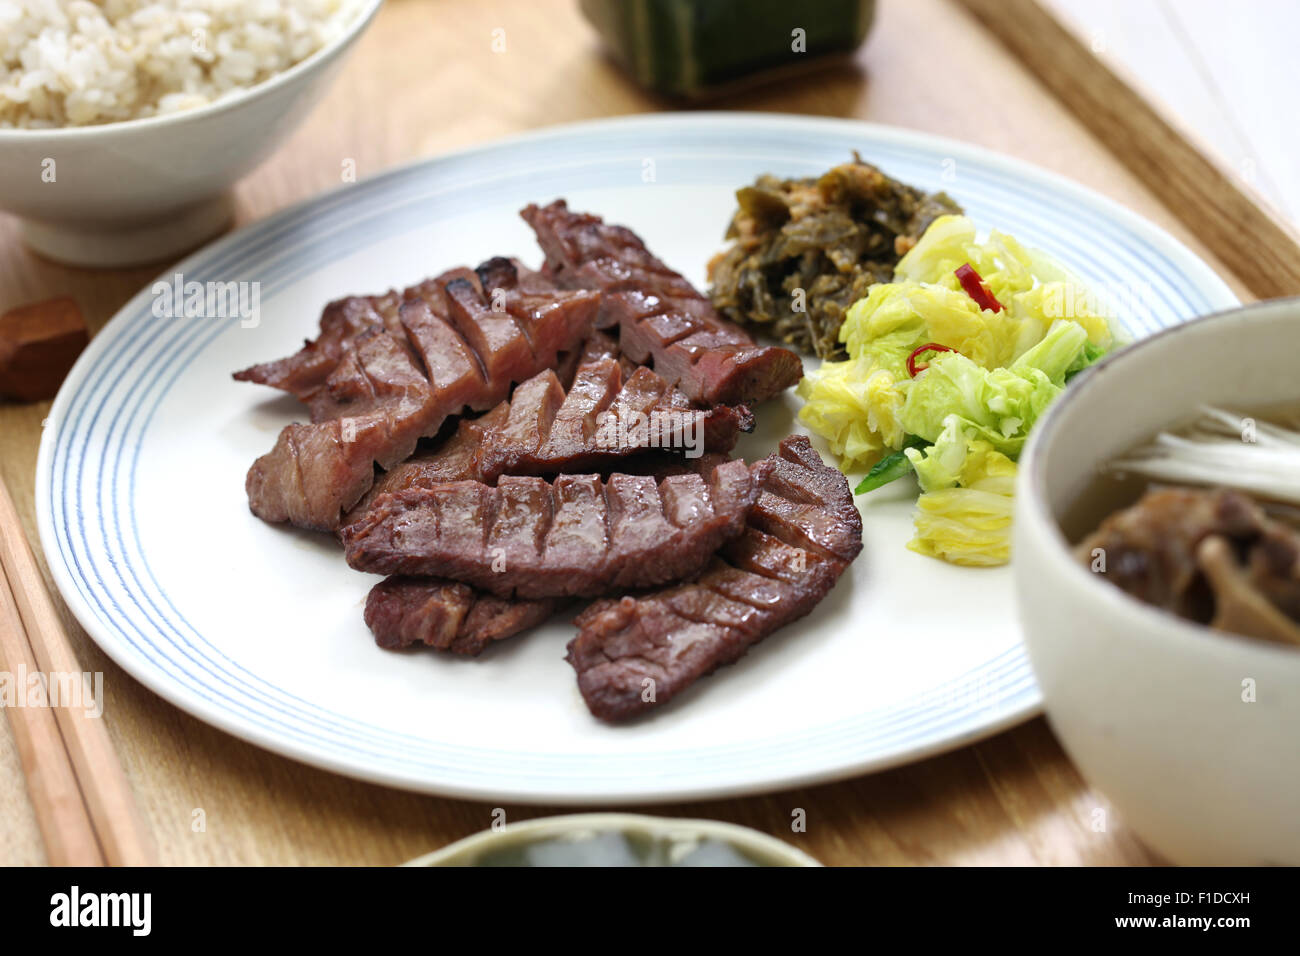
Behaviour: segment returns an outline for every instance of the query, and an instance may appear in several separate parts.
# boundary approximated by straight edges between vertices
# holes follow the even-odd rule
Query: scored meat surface
[[[400,330],[372,325],[300,361],[289,359],[293,370],[276,381],[293,383],[311,407],[313,423],[287,425],[273,449],[253,464],[245,481],[251,510],[263,519],[318,530],[335,530],[344,511],[352,507],[373,484],[375,465],[387,470],[412,455],[420,438],[436,434],[446,418],[467,408],[485,411],[508,397],[512,385],[556,366],[560,353],[575,349],[591,334],[599,294],[561,290],[510,260],[495,259],[481,265],[471,278],[459,273],[432,283],[433,290],[402,303],[397,309]],[[332,370],[316,385],[307,388],[307,368],[316,376],[326,362],[326,350],[340,355]]]
[[[491,482],[503,474],[545,475],[603,469],[628,456],[652,449],[682,453],[694,458],[705,452],[729,452],[741,432],[754,428],[754,417],[746,406],[717,406],[708,410],[693,408],[683,393],[648,368],[639,367],[625,377],[619,361],[607,358],[579,367],[567,395],[553,372],[544,372],[518,387],[513,395],[506,419],[487,434],[480,458],[480,480]]]
[[[618,362],[625,375],[631,375],[638,366],[621,354],[616,340],[602,330],[594,329],[581,346],[563,354],[554,371],[566,390],[571,387],[579,367],[605,359],[611,359]]]
[[[658,374],[679,387],[692,401],[705,405],[756,404],[781,392],[802,378],[802,361],[788,349],[757,345],[743,329],[721,317],[706,297],[647,250],[640,238],[626,227],[606,223],[598,216],[570,211],[562,199],[543,207],[530,205],[521,213],[535,232],[545,254],[549,273],[565,288],[601,290],[600,325],[619,327],[619,347],[632,362],[650,363]]]
[[[503,474],[540,476],[610,470],[643,453],[659,451],[695,459],[706,453],[729,453],[741,432],[753,429],[754,417],[746,407],[719,406],[711,410],[694,409],[681,393],[645,367],[634,367],[627,379],[618,360],[606,357],[578,367],[567,394],[555,372],[547,370],[518,386],[510,399],[477,419],[462,419],[453,435],[433,451],[421,452],[377,478],[374,486],[342,523],[349,523],[378,495],[408,487],[465,479],[494,484]]]
[[[495,488],[475,481],[452,482],[428,488],[411,488],[377,498],[360,519],[344,528],[341,535],[351,567],[379,574],[414,574],[449,578],[504,597],[596,596],[613,590],[649,587],[693,575],[703,568],[720,545],[739,534],[770,466],[731,461],[717,466],[707,480],[696,474],[671,475],[657,482],[652,476],[616,474],[603,481],[596,475],[562,475],[551,484],[538,478],[505,476]]]
[[[826,595],[862,549],[862,523],[845,477],[838,471],[825,465],[805,437],[792,436],[782,441],[779,453],[770,457],[760,479],[761,492],[742,534],[726,544],[698,579],[651,593],[596,602],[575,619],[580,632],[569,644],[568,659],[577,673],[579,689],[593,715],[608,722],[624,721],[651,712],[718,667],[735,661],[757,642],[783,626],[809,613]]]
[[[263,384],[284,390],[307,402],[321,389],[344,356],[364,333],[384,331],[400,336],[404,333],[399,310],[404,303],[432,297],[441,298],[443,284],[457,278],[476,280],[476,273],[465,267],[458,267],[401,292],[392,291],[376,296],[351,296],[329,303],[324,309],[319,323],[320,331],[316,339],[306,341],[302,349],[292,356],[260,364],[234,373],[235,380]]]
[[[420,644],[460,655],[476,656],[491,643],[513,636],[546,621],[560,605],[556,599],[504,599],[478,591],[465,584],[430,578],[393,576],[375,585],[367,599],[364,617],[380,647],[394,649]]]
[[[476,656],[489,644],[518,634],[546,620],[559,606],[553,599],[503,599],[477,591],[467,585],[432,577],[392,576],[374,586],[368,596],[364,618],[378,645],[392,650],[418,643],[459,655]],[[375,486],[346,517],[345,524],[357,519],[376,497],[404,488],[423,487],[473,478],[481,434],[478,429],[503,416],[507,408],[504,404],[476,420],[467,420],[436,454],[415,457],[380,476]]]
[[[420,643],[455,654],[476,655],[488,644],[523,632],[548,619],[559,604],[553,599],[500,598],[445,579],[413,576],[395,576],[374,585],[367,600],[365,619],[380,647],[395,648]],[[464,421],[453,436],[435,451],[416,456],[379,477],[374,487],[347,517],[345,525],[359,519],[375,499],[391,492],[409,488],[429,488],[448,482],[474,478],[477,473],[477,451],[483,446],[483,429],[503,418],[508,406],[502,405],[478,419]],[[724,454],[708,453],[696,459],[659,455],[630,456],[619,460],[621,470],[660,478],[691,472],[706,475],[728,459]]]
[[[291,356],[236,372],[235,378],[285,390],[305,403],[311,420],[287,426],[248,471],[246,486],[251,511],[266,520],[339,533],[350,566],[388,576],[369,592],[364,617],[380,647],[424,646],[467,656],[546,621],[572,597],[630,596],[599,601],[581,615],[568,655],[593,714],[617,721],[645,712],[643,679],[657,684],[655,706],[817,604],[861,548],[861,523],[842,475],[825,467],[805,439],[788,439],[779,453],[752,465],[727,458],[740,433],[754,427],[749,404],[774,396],[802,377],[802,362],[787,349],[757,345],[744,330],[720,317],[706,297],[649,252],[635,233],[557,203],[523,210],[547,256],[541,273],[504,257],[447,272],[401,291],[340,299],[325,307],[317,337]]]

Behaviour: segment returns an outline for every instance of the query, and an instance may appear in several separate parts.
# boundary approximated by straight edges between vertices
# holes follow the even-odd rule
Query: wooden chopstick
[[[14,700],[6,702],[5,710],[12,728],[36,818],[45,845],[47,861],[52,866],[102,866],[105,862],[69,756],[51,708],[43,706],[24,706]],[[0,571],[0,663],[9,673],[14,695],[26,695],[26,687],[18,675],[35,673],[37,668],[6,576]]]
[[[155,859],[153,844],[102,718],[89,716],[85,700],[80,707],[58,706],[52,710],[106,864],[114,866],[151,865]],[[79,675],[83,673],[63,624],[45,584],[5,483],[0,479],[0,562],[36,667],[48,675]],[[57,839],[71,844],[74,834],[70,833]],[[44,760],[48,754],[40,752],[35,759]]]

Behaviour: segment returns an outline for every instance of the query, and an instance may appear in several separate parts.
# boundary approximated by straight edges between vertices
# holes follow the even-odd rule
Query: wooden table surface
[[[389,0],[324,102],[278,153],[237,187],[238,219],[246,223],[339,183],[343,159],[352,158],[361,177],[393,165],[514,132],[573,120],[672,108],[638,91],[600,55],[596,39],[569,0]],[[274,756],[196,721],[146,690],[109,661],[69,618],[84,669],[104,672],[105,719],[166,864],[389,864],[408,859],[491,825],[493,805],[412,794],[345,779]],[[845,782],[747,798],[651,808],[651,812],[728,819],[778,835],[830,864],[1143,864],[1158,862],[1072,766],[1041,718],[981,743],[904,768]],[[1091,186],[1166,227],[1241,288],[1132,175],[961,9],[944,0],[883,0],[874,32],[852,62],[790,83],[731,95],[710,107],[852,117],[939,133],[1017,155]],[[44,262],[20,245],[14,220],[0,216],[0,309],[60,294],[74,294],[96,329],[166,265],[108,272],[72,269]],[[0,725],[0,864],[37,864],[45,859],[7,722]],[[33,481],[39,436],[48,405],[0,405],[0,468],[34,540]],[[504,806],[509,821],[566,809]],[[806,810],[806,833],[791,833],[792,813]],[[196,808],[205,811],[206,829],[196,833],[190,825]],[[505,30],[506,52],[492,52],[492,34]],[[951,191],[960,196],[960,168]],[[1099,828],[1097,808],[1108,809]]]

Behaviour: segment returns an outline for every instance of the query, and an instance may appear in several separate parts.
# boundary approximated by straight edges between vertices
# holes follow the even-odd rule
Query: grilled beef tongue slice
[[[707,480],[696,474],[673,475],[656,482],[652,476],[615,474],[603,482],[598,475],[562,475],[551,484],[539,478],[505,476],[495,488],[476,481],[451,482],[430,488],[407,489],[378,498],[360,520],[345,527],[341,534],[350,566],[373,573],[426,575],[451,579],[505,597],[529,598],[595,596],[615,590],[650,587],[697,574],[721,545],[739,534],[771,465],[729,461],[716,467]]]
[[[503,599],[445,579],[410,576],[391,576],[375,585],[368,596],[364,617],[378,645],[391,650],[419,644],[458,655],[476,656],[489,644],[521,633],[548,619],[561,605],[556,599]],[[481,428],[503,417],[509,406],[503,404],[477,420],[465,422],[435,456],[413,458],[382,475],[360,504],[349,515],[350,520],[360,516],[373,498],[403,488],[429,486],[473,477]]]
[[[477,655],[489,643],[519,634],[545,621],[561,604],[553,599],[502,599],[444,579],[395,575],[375,585],[368,598],[365,619],[380,647],[401,648],[418,642],[454,654]],[[473,478],[477,473],[477,450],[484,445],[484,430],[504,417],[510,406],[504,403],[477,420],[465,420],[451,438],[432,454],[418,455],[380,476],[373,488],[348,516],[348,524],[361,517],[375,498],[405,488],[432,487],[446,482]],[[689,473],[707,474],[728,458],[722,453],[707,453],[697,459],[649,453],[620,459],[620,467],[635,474],[650,474],[657,478]],[[601,352],[600,359],[614,353]]]
[[[631,374],[638,366],[620,353],[616,340],[605,332],[594,328],[592,332],[580,347],[564,353],[554,370],[561,383],[567,391],[571,387],[579,367],[605,359],[612,359],[619,362],[625,376]]]
[[[544,475],[608,469],[630,455],[655,449],[697,457],[704,452],[730,452],[741,433],[753,430],[755,418],[746,406],[719,406],[706,410],[693,408],[683,393],[647,367],[636,367],[629,376],[615,359],[603,359],[580,367],[566,395],[553,373],[545,372],[516,389],[507,420],[495,428],[480,457],[480,480],[491,482],[503,474]]]
[[[580,631],[568,646],[568,659],[577,673],[579,689],[592,714],[603,720],[619,723],[651,712],[712,671],[741,657],[751,646],[783,626],[809,613],[823,599],[862,548],[862,523],[846,479],[840,472],[825,465],[805,437],[795,435],[782,441],[779,453],[770,457],[760,479],[761,492],[742,534],[725,545],[696,580],[649,593],[596,602],[575,619]]]
[[[555,599],[506,599],[482,593],[464,584],[432,578],[393,576],[375,585],[368,596],[364,617],[379,646],[390,649],[421,645],[460,655],[476,656],[492,643],[518,634],[547,620],[561,604]]]
[[[445,419],[466,409],[486,410],[506,399],[512,386],[556,365],[559,352],[577,348],[591,333],[599,294],[557,290],[537,274],[527,273],[508,259],[488,261],[478,270],[491,281],[486,286],[478,273],[434,282],[437,292],[404,303],[398,308],[400,331],[370,327],[351,337],[323,383],[308,395],[314,423],[286,426],[273,449],[253,463],[245,482],[251,510],[263,519],[318,530],[336,530],[342,513],[357,503],[374,482],[374,465],[386,470],[410,457],[421,437],[436,435]]]
[[[362,336],[385,331],[400,337],[404,334],[399,310],[403,304],[420,300],[443,301],[442,284],[457,278],[476,280],[476,272],[466,267],[458,267],[401,292],[390,291],[381,295],[347,297],[329,303],[322,312],[317,339],[306,341],[302,349],[288,357],[256,365],[234,373],[235,380],[264,384],[286,391],[309,403],[323,387],[340,362]]]
[[[503,403],[477,419],[462,419],[454,433],[438,446],[420,451],[392,469],[377,476],[374,484],[358,504],[345,515],[339,530],[364,518],[373,503],[384,495],[411,488],[429,488],[459,480],[485,480],[483,462],[484,450],[503,440],[497,426],[505,421],[513,403]],[[616,472],[633,475],[650,475],[657,479],[689,473],[708,475],[718,465],[731,459],[724,451],[708,451],[694,458],[653,449],[603,458],[599,456],[583,457],[581,468],[569,467],[576,459],[545,463],[537,469],[544,474],[578,471],[599,466],[602,473]],[[514,464],[522,469],[525,459],[515,459]],[[720,446],[729,446],[732,441],[718,441]],[[711,432],[706,428],[706,445]]]
[[[703,294],[649,252],[639,237],[626,227],[604,223],[598,216],[570,211],[562,199],[542,208],[531,204],[521,214],[535,232],[546,257],[546,269],[562,287],[599,290],[604,294],[598,322],[602,327],[618,326],[620,350],[633,362],[651,364],[658,374],[678,387],[694,402],[704,405],[756,404],[781,392],[803,377],[800,357],[785,348],[757,345],[742,328],[722,318]]]
[[[705,454],[725,454],[733,448],[740,433],[753,429],[754,417],[746,407],[719,406],[708,411],[691,407],[685,396],[647,368],[636,366],[627,380],[617,359],[601,358],[578,368],[568,393],[550,369],[517,386],[511,398],[480,418],[462,420],[453,434],[435,449],[421,452],[377,478],[373,487],[342,522],[351,524],[379,495],[407,488],[469,478],[493,485],[501,475],[549,476],[567,473],[623,471],[622,464],[655,452],[697,460]]]
[[[302,349],[292,356],[252,366],[233,374],[236,380],[258,383],[285,390],[311,405],[339,364],[366,335],[384,331],[403,341],[409,337],[417,346],[445,348],[445,342],[418,342],[419,329],[412,330],[400,311],[405,304],[424,302],[436,316],[448,317],[447,285],[459,279],[490,296],[497,290],[513,290],[512,299],[525,315],[532,306],[544,307],[557,290],[551,280],[512,259],[499,257],[488,260],[475,269],[459,266],[402,291],[391,290],[381,295],[345,297],[328,304],[322,312],[317,339],[306,341]]]

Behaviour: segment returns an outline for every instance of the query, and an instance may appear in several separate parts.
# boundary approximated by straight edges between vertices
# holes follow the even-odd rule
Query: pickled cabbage
[[[827,440],[844,471],[861,471],[888,459],[859,490],[873,489],[913,469],[924,491],[918,503],[916,550],[962,564],[1004,564],[1009,553],[1010,501],[1016,461],[1032,426],[1073,375],[1114,349],[1116,338],[1108,319],[1090,310],[1095,300],[1071,272],[1047,255],[995,230],[978,242],[973,222],[962,216],[940,216],[896,266],[894,282],[874,284],[848,311],[839,334],[850,358],[824,363],[799,384],[801,423]],[[967,292],[955,272],[969,264],[994,300],[985,309]],[[928,345],[940,345],[952,351],[917,351]]]

